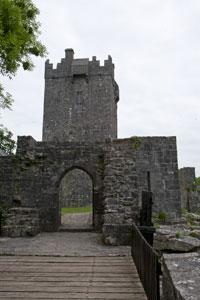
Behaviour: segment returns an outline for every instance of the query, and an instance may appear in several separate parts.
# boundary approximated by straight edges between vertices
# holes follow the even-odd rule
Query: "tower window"
[[[83,101],[84,103],[83,94],[82,92],[77,92],[76,96],[76,100],[77,110],[79,111],[83,111]]]

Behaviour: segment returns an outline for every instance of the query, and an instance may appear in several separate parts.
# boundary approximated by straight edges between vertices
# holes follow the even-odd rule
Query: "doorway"
[[[80,229],[85,229],[93,226],[93,182],[90,176],[87,172],[82,169],[75,167],[77,168],[70,169],[64,176],[61,181],[59,189],[60,209],[61,223],[61,227],[65,228],[65,229],[69,228]]]

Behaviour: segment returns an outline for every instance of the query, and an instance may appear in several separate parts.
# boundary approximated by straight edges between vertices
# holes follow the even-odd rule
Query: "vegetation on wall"
[[[196,177],[196,185],[200,187],[200,177]]]

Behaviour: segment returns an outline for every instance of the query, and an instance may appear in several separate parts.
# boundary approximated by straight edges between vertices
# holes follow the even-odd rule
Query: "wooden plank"
[[[130,256],[96,256],[98,257],[92,256],[40,256],[7,256],[3,255],[1,256],[0,257],[0,261],[4,261],[2,260],[9,261],[23,260],[30,261],[38,261],[36,260],[43,261],[53,261],[57,262],[62,261],[60,262],[67,261],[118,261],[132,261],[132,257]]]
[[[55,293],[38,292],[40,293],[34,292],[31,293],[27,292],[13,292],[5,293],[7,292],[4,292],[0,293],[0,298],[2,298],[7,299],[5,298],[14,299],[18,298],[23,299],[52,299],[102,299],[110,299],[114,300],[119,299],[126,300],[124,299],[135,300],[148,300],[146,296],[141,295],[129,294],[124,294],[114,293],[110,294],[104,293],[89,293],[91,294],[83,293],[68,293],[66,296],[66,293]]]
[[[4,270],[0,274],[0,299],[70,299],[93,299],[104,300],[108,299],[113,300],[123,299],[147,300],[146,296],[138,276],[137,271],[130,257],[40,257],[34,257],[17,256],[19,257],[9,257],[6,265],[6,257],[0,260],[0,268]]]
[[[119,299],[126,300],[124,299],[133,300],[148,300],[146,296],[145,295],[127,294],[112,293],[112,294],[101,293],[99,294],[95,293],[92,293],[88,294],[88,299],[110,299],[115,300]]]
[[[3,279],[4,279],[8,276],[21,277],[28,277],[26,276],[35,277],[41,277],[46,278],[44,277],[65,278],[69,277],[72,278],[76,278],[77,276],[82,277],[88,277],[92,274],[88,272],[87,273],[81,272],[76,273],[76,272],[71,273],[63,272],[57,273],[59,272],[50,272],[46,273],[36,272],[26,272],[28,273],[20,272],[6,271],[1,273],[0,274],[0,280]],[[132,273],[127,274],[121,273],[115,274],[117,273],[107,273],[105,274],[101,272],[102,273],[97,273],[93,274],[94,279],[96,277],[100,278],[106,276],[106,278],[126,278],[124,279],[131,278],[135,278],[133,277],[139,278],[137,273]]]
[[[47,276],[40,277],[38,276],[20,276],[22,277],[16,276],[9,276],[0,278],[0,284],[2,283],[6,283],[7,281],[14,282],[22,282],[27,281],[27,282],[31,281],[36,282],[72,282],[76,281],[83,282],[91,281],[91,277],[93,282],[108,282],[106,281],[113,282],[129,282],[133,283],[140,282],[138,276],[132,277],[134,276],[128,277],[124,277],[126,276],[120,277],[108,277],[110,276],[104,277],[96,277],[91,275],[89,276],[83,276],[81,277],[79,273],[78,275],[72,277],[70,276],[64,276],[66,277],[59,276],[49,277],[47,273]]]
[[[0,262],[0,266],[9,266],[14,264],[15,266],[19,265],[20,266],[51,266],[59,264],[56,262],[48,262],[32,261],[34,262],[28,261],[29,262],[23,261],[8,261],[10,262],[2,261],[4,262]],[[95,266],[105,266],[103,267],[112,266],[127,267],[132,266],[130,267],[135,268],[135,266],[130,263],[132,262],[95,262]],[[78,262],[60,262],[58,263],[63,265],[61,266],[93,266],[94,262],[80,262],[76,261]]]
[[[34,267],[35,266],[26,267],[22,266],[11,266],[5,269],[6,272],[21,273],[53,273],[73,273],[91,273],[91,271],[95,272],[96,273],[104,273],[106,272],[111,274],[113,273],[128,274],[132,274],[136,273],[136,271],[129,268],[107,267],[109,268],[101,267],[65,267],[61,266],[43,267],[39,268],[38,266]]]
[[[42,299],[40,298],[47,299],[67,299],[66,297],[73,299],[87,299],[87,293],[68,293],[66,296],[66,293],[47,293],[43,292],[37,293],[39,292],[30,292],[32,293],[26,292],[0,292],[0,298],[5,298],[3,299],[9,298],[9,299],[13,298],[14,299],[18,297],[18,298],[23,299]]]
[[[139,294],[143,293],[143,292],[142,288],[137,288],[133,286],[131,287],[123,287],[119,286],[109,287],[104,286],[100,287],[80,286],[70,286],[66,287],[60,286],[44,286],[26,285],[22,285],[18,286],[16,285],[14,286],[1,286],[0,294],[3,292],[47,292],[45,293],[50,292],[55,293],[59,292],[60,293],[88,293],[86,292],[93,293],[114,293],[125,294],[134,293]]]
[[[72,287],[81,286],[100,287],[133,287],[133,283],[135,288],[139,288],[137,287],[142,287],[140,281],[132,282],[134,281],[112,281],[108,282],[106,278],[104,281],[92,282],[91,283],[91,279],[86,280],[88,281],[78,281],[80,280],[74,281],[36,281],[38,282],[32,281],[6,281],[0,282],[0,291],[2,290],[1,287],[12,286],[13,288],[16,286],[30,286],[34,285],[36,287],[47,287],[58,286],[67,287],[74,286]]]

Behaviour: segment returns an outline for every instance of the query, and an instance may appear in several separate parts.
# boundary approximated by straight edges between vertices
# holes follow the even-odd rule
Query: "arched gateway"
[[[89,174],[84,170],[76,166],[75,166],[68,170],[67,170],[66,174],[62,177],[59,188],[59,192],[60,206],[61,208],[65,208],[70,207],[68,208],[77,207],[92,207],[93,203],[93,180],[90,174]]]
[[[23,190],[20,190],[21,206],[32,206],[32,204],[39,209],[40,218],[41,222],[40,226],[43,231],[57,231],[60,224],[60,205],[61,187],[67,174],[69,175],[74,170],[78,170],[83,172],[89,177],[92,182],[93,206],[93,224],[95,229],[98,230],[102,227],[104,207],[103,194],[103,152],[102,147],[98,144],[89,145],[82,143],[58,143],[56,147],[53,142],[37,142],[30,136],[28,137],[19,137],[17,153],[19,160],[23,162],[24,167],[28,166],[26,171],[26,178],[23,184]]]

